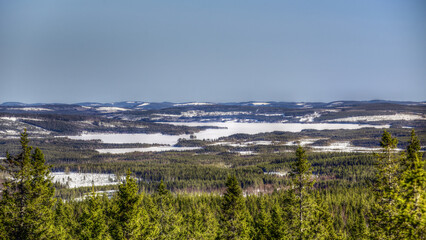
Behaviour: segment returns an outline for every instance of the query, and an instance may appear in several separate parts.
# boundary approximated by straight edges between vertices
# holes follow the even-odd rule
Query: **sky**
[[[413,101],[426,101],[426,0],[359,0],[355,1],[335,0],[270,0],[266,1],[238,0],[193,1],[91,0],[12,1],[0,0],[0,102],[50,103],[103,102],[123,101],[178,102],[200,101],[215,102],[254,101],[301,101],[370,100],[375,99]]]

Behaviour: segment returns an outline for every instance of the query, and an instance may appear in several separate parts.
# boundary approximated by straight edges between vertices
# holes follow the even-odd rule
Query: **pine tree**
[[[54,188],[51,180],[49,166],[45,165],[45,160],[42,151],[36,148],[33,154],[32,149],[29,145],[28,135],[25,129],[21,136],[21,146],[22,152],[16,156],[12,156],[8,153],[3,165],[0,170],[4,171],[11,176],[5,181],[2,194],[2,198],[0,201],[0,222],[4,229],[4,235],[6,239],[51,239],[55,237],[53,222]]]
[[[144,211],[141,207],[142,195],[138,194],[138,189],[136,181],[130,174],[132,173],[128,169],[126,177],[126,180],[119,185],[118,193],[115,197],[111,212],[112,221],[112,225],[110,230],[111,236],[115,239],[124,239],[128,240],[133,239],[138,239],[142,237],[144,233],[144,229],[147,219],[147,217]]]
[[[419,152],[421,148],[420,143],[414,131],[412,129],[410,143],[407,148],[405,157],[401,167],[402,171],[399,182],[400,188],[400,193],[397,199],[397,217],[398,237],[406,239],[426,239],[426,173],[424,168],[425,162],[422,158],[422,154]]]
[[[222,204],[222,212],[220,226],[221,228],[220,239],[250,239],[250,233],[251,231],[249,223],[249,219],[241,189],[235,175],[229,176],[226,182],[227,189],[223,197]]]
[[[373,191],[376,200],[372,208],[370,219],[371,227],[372,225],[371,237],[378,239],[394,239],[395,237],[397,228],[395,219],[396,217],[396,201],[399,190],[398,183],[398,179],[399,159],[394,156],[394,150],[397,146],[398,140],[385,130],[382,136],[380,144],[383,149],[382,154],[377,155],[376,168],[377,171],[375,181],[373,187]]]

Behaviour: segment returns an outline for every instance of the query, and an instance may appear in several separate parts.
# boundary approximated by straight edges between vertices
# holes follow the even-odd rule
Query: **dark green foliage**
[[[226,182],[227,189],[223,197],[222,204],[222,211],[220,225],[221,228],[220,239],[250,239],[251,225],[250,227],[249,219],[241,189],[235,175],[229,176]]]
[[[111,229],[111,236],[115,239],[124,239],[128,240],[133,239],[138,239],[142,237],[144,233],[144,228],[147,223],[147,218],[143,208],[141,208],[141,201],[143,196],[138,193],[138,189],[136,181],[133,177],[130,176],[131,173],[129,169],[126,176],[126,180],[119,185],[117,194],[114,199],[112,205],[110,216],[112,220]]]
[[[412,131],[410,143],[407,147],[406,155],[402,162],[401,171],[399,179],[399,183],[400,191],[397,196],[396,210],[397,212],[396,220],[398,224],[398,235],[406,239],[426,239],[426,179],[425,162],[422,158],[422,153],[420,153],[420,143],[413,129]]]
[[[159,231],[157,239],[176,239],[180,237],[183,233],[183,229],[181,229],[181,225],[182,219],[181,215],[176,211],[174,204],[173,198],[170,192],[166,189],[165,185],[162,180],[157,188],[157,192],[153,195],[154,202],[156,206],[155,219],[158,225]]]
[[[106,204],[103,204],[101,197],[96,194],[93,189],[91,196],[88,199],[88,206],[83,209],[83,213],[79,221],[78,235],[80,239],[94,239],[99,240],[104,239],[106,240],[111,238],[108,232],[108,227],[107,220],[104,208]]]
[[[4,228],[3,237],[6,239],[52,239],[55,235],[55,229],[53,223],[54,188],[49,175],[50,173],[49,166],[45,165],[45,161],[44,156],[40,149],[36,148],[32,154],[32,147],[28,146],[29,141],[26,129],[21,135],[21,153],[15,156],[8,154],[1,169],[11,176],[5,181],[0,202],[0,224]]]

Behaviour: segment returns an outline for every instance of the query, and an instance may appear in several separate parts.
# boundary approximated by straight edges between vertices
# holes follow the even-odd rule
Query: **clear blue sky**
[[[67,103],[87,101],[105,102],[131,100],[152,101],[209,101],[218,102],[255,100],[294,101],[368,100],[375,99],[426,101],[426,0],[358,0],[354,1],[336,0],[306,0],[253,1],[249,0],[181,1],[146,1],[84,0],[20,1],[0,0],[0,102],[12,101],[31,102],[62,102]]]

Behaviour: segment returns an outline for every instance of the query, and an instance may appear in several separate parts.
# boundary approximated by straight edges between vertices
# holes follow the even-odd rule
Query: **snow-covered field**
[[[128,111],[129,109],[117,107],[98,107],[96,110],[100,112],[107,113],[111,113],[123,111]]]
[[[325,130],[340,129],[358,129],[367,127],[380,128],[389,128],[389,125],[350,124],[328,123],[319,123],[315,124],[307,123],[252,123],[230,122],[210,122],[206,123],[194,122],[174,122],[169,124],[187,126],[214,126],[221,127],[218,129],[207,129],[194,134],[197,139],[215,140],[221,137],[226,137],[235,134],[256,134],[266,132],[282,131],[293,132],[299,132],[305,129]],[[120,134],[114,133],[112,134],[85,134],[78,136],[70,136],[71,139],[88,140],[100,139],[103,143],[136,143],[159,144],[172,146],[176,144],[180,138],[189,139],[189,134],[176,135],[150,134]]]
[[[393,115],[379,115],[365,116],[361,116],[342,118],[328,120],[328,122],[355,122],[364,121],[368,122],[381,121],[403,121],[422,120],[426,120],[426,118],[420,115],[414,114],[395,114]]]
[[[67,174],[64,172],[52,172],[51,175],[53,178],[52,182],[58,182],[62,184],[67,185],[71,188],[86,187],[94,185],[94,186],[113,185],[120,183],[116,178],[115,174],[93,173],[81,173],[71,172]]]
[[[336,142],[334,143],[333,143],[328,146],[311,146],[311,147],[314,151],[321,152],[375,152],[383,150],[380,148],[375,148],[359,147],[353,146],[348,142]]]
[[[174,151],[188,151],[201,149],[201,147],[184,147],[164,146],[160,146],[156,147],[138,148],[125,148],[105,149],[95,149],[100,153],[104,153],[119,154],[135,152],[155,152]]]

